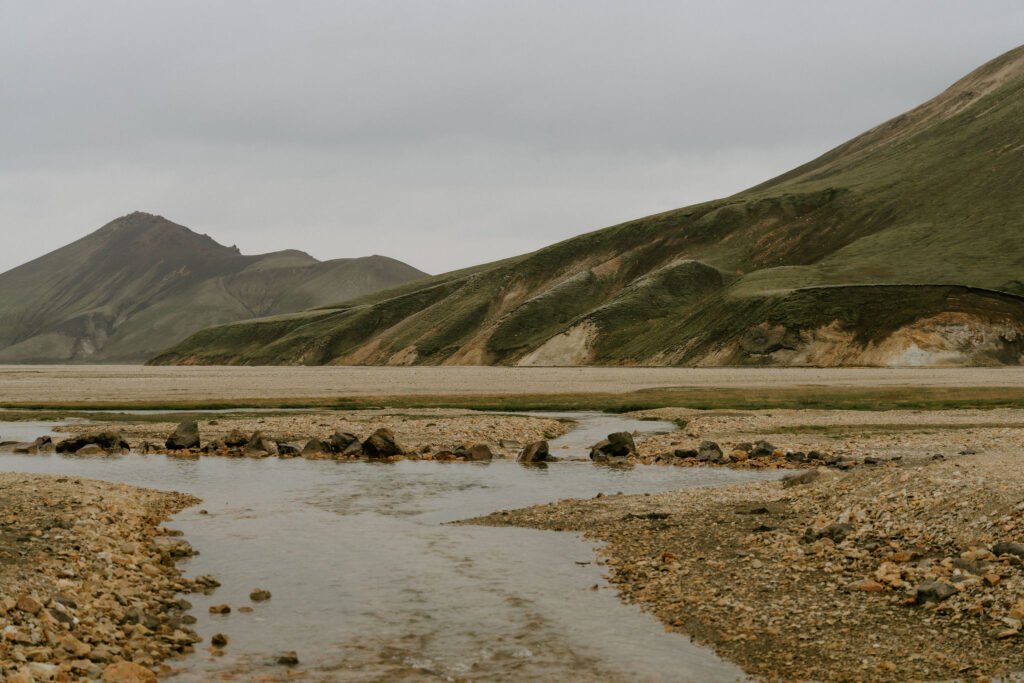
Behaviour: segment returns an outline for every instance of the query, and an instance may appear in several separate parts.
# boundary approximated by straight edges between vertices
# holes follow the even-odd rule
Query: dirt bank
[[[468,523],[578,531],[604,544],[599,552],[610,569],[608,576],[625,601],[640,603],[672,629],[708,645],[755,676],[776,680],[864,681],[978,679],[1024,671],[1021,625],[1024,614],[1024,546],[1007,545],[1024,541],[1024,464],[1015,448],[934,460],[923,455],[896,466],[820,472],[812,483],[786,487],[779,481],[642,496],[608,496],[498,512]]]
[[[169,656],[190,650],[197,637],[182,621],[185,606],[175,595],[192,587],[174,567],[175,558],[189,552],[187,542],[165,533],[158,525],[172,514],[199,501],[190,496],[72,477],[0,473],[0,648],[0,679],[25,681],[26,671],[37,680],[97,680],[107,668],[125,660],[150,669]]]

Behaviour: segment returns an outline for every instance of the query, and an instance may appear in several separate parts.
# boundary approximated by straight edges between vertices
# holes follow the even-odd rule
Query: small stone
[[[917,603],[936,602],[941,602],[956,594],[958,590],[949,583],[932,581],[927,581],[915,587],[915,595]]]
[[[253,590],[250,594],[250,599],[255,602],[260,602],[268,600],[272,597],[271,592],[267,590],[258,588]]]
[[[280,655],[277,659],[277,663],[281,665],[292,666],[299,664],[299,660],[295,651],[289,651]]]
[[[39,600],[27,594],[23,594],[18,596],[16,605],[19,610],[32,614],[38,614],[42,608],[42,605]]]
[[[231,612],[231,606],[225,604],[210,606],[209,612],[213,614],[226,614]]]
[[[216,647],[223,647],[227,645],[230,639],[226,635],[221,633],[216,633],[211,638],[211,644]]]
[[[111,664],[104,669],[101,679],[103,683],[157,683],[157,678],[154,672],[147,668],[138,664],[131,662],[119,662],[114,664]]]

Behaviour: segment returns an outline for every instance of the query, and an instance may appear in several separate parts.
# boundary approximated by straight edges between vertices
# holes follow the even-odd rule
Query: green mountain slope
[[[305,309],[341,298],[353,297],[422,277],[426,274],[396,260],[378,256],[321,262],[297,250],[250,257],[155,215],[134,213],[111,222],[82,239],[0,275],[0,362],[136,362],[145,360],[165,346],[205,327],[257,316]]]
[[[156,363],[324,364],[329,363],[420,364],[769,364],[850,365],[1017,363],[1024,326],[1019,295],[1024,291],[1024,49],[1018,48],[977,69],[934,99],[863,134],[795,170],[731,197],[656,215],[586,234],[520,257],[436,277],[287,318],[264,319],[203,330],[155,358]]]

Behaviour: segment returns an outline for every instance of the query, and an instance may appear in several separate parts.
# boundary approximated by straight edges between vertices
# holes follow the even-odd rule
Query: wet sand
[[[624,393],[648,389],[683,388],[714,389],[870,388],[959,387],[1024,388],[1024,368],[877,369],[647,368],[370,367],[217,367],[71,366],[0,366],[0,403],[192,401],[282,398],[328,398],[348,396],[506,395],[586,393]]]

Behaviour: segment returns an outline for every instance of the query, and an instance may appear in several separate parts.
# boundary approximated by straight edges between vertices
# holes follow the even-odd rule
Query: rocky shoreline
[[[791,474],[787,480],[636,496],[611,495],[498,512],[461,523],[574,531],[602,544],[598,550],[609,570],[608,577],[624,601],[640,604],[672,629],[710,646],[757,678],[771,680],[874,681],[917,680],[1019,680],[1024,669],[1024,543],[1024,463],[1013,450],[935,459],[923,457],[881,468],[862,467],[845,472],[822,469]]]
[[[199,638],[187,625],[189,604],[177,595],[197,588],[194,583],[181,577],[174,561],[193,552],[187,542],[159,525],[171,515],[200,501],[192,496],[74,477],[0,473],[0,678],[11,682],[44,681],[156,681],[154,669],[166,658],[191,651]]]

